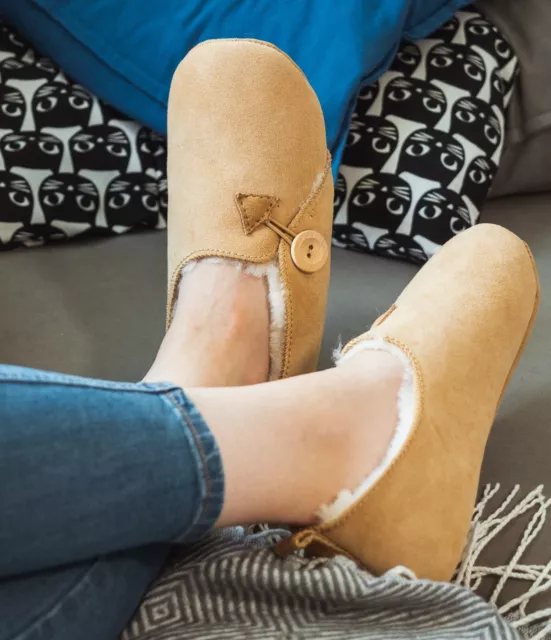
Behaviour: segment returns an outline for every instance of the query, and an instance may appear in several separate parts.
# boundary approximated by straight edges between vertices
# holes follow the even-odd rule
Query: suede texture
[[[387,313],[377,320],[369,332],[348,345],[344,352],[360,341],[381,338],[399,347],[408,357],[414,370],[416,403],[415,416],[409,439],[380,480],[339,517],[320,526],[303,530],[282,544],[280,552],[285,553],[297,548],[308,548],[315,553],[324,555],[344,552],[378,575],[397,566],[406,566],[420,578],[442,581],[450,580],[460,560],[466,541],[476,498],[481,466],[487,440],[503,392],[522,352],[536,315],[539,299],[539,285],[534,261],[524,242],[501,227],[484,224],[467,231],[453,239],[421,270]]]
[[[292,262],[289,243],[265,223],[272,221],[294,234],[307,230],[318,231],[330,246],[332,221],[333,189],[329,154],[326,148],[324,119],[318,99],[301,71],[287,56],[271,45],[253,40],[218,40],[201,44],[189,53],[176,70],[171,86],[168,115],[168,176],[170,209],[168,222],[169,322],[182,267],[190,262],[211,256],[261,264],[278,258],[286,305],[285,343],[281,378],[313,371],[317,365],[323,330],[330,270],[329,258],[322,268],[313,274],[301,273]]]

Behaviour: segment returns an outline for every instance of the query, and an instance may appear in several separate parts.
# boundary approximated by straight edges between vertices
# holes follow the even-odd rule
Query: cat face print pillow
[[[357,101],[335,190],[334,245],[423,264],[448,240],[477,222],[498,168],[504,141],[505,117],[519,65],[513,51],[495,26],[473,8],[460,12],[427,39],[414,43],[403,43],[390,69],[376,84],[363,89]]]

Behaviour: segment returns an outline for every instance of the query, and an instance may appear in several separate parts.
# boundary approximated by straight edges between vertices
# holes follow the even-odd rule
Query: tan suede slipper
[[[526,245],[512,233],[495,225],[480,225],[451,240],[418,274],[393,305],[366,334],[351,342],[344,350],[343,360],[360,349],[387,349],[402,358],[406,371],[398,406],[399,421],[389,452],[376,471],[355,492],[344,491],[334,504],[321,510],[323,524],[302,530],[279,545],[280,554],[307,548],[319,556],[343,553],[359,561],[377,576],[399,565],[409,568],[417,577],[445,581],[451,578],[464,550],[475,502],[484,450],[500,399],[519,359],[536,316],[539,299],[539,286],[534,260]]]
[[[235,39],[205,42],[193,49],[180,64],[173,77],[168,107],[168,173],[169,195],[168,247],[169,286],[167,324],[171,320],[182,269],[194,262],[208,258],[231,260],[244,264],[247,271],[268,280],[271,318],[270,351],[270,378],[275,379],[310,372],[316,369],[323,329],[330,268],[330,245],[333,211],[333,184],[323,116],[319,101],[302,72],[291,59],[272,45],[260,41]]]

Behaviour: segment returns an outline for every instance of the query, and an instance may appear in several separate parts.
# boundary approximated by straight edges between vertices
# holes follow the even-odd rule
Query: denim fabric
[[[169,384],[130,384],[93,380],[15,367],[0,366],[0,640],[100,640],[117,637],[162,564],[172,542],[184,543],[200,538],[212,528],[222,509],[224,488],[222,463],[215,439],[198,412],[181,389]]]

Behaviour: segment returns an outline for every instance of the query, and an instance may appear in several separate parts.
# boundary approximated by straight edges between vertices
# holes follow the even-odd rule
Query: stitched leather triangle
[[[249,235],[264,222],[269,219],[271,212],[279,204],[279,199],[273,196],[236,193],[235,201],[240,214],[243,228],[246,235]]]

